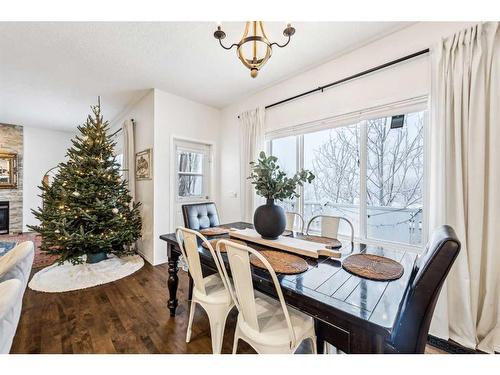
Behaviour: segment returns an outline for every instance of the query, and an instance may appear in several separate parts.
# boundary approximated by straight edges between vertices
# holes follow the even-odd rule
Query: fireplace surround
[[[0,235],[3,234],[9,234],[9,202],[7,201],[0,201]]]

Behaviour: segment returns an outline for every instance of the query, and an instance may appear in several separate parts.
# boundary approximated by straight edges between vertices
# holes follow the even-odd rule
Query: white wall
[[[220,190],[218,206],[223,222],[240,220],[242,216],[240,185],[239,165],[238,139],[239,125],[237,118],[239,113],[260,106],[264,106],[340,79],[381,64],[432,46],[441,39],[468,25],[464,23],[418,23],[339,57],[333,60],[262,91],[242,101],[224,108],[220,149],[221,164],[219,185]],[[272,131],[317,120],[410,98],[430,94],[431,85],[430,76],[430,57],[426,55],[329,89],[322,93],[318,93],[266,110],[266,132]],[[236,198],[232,192],[239,192]]]
[[[142,238],[138,243],[139,250],[146,260],[155,265],[167,262],[167,247],[165,242],[159,239],[160,234],[171,233],[174,229],[172,220],[175,208],[172,204],[172,193],[171,180],[173,166],[172,149],[174,137],[213,144],[215,153],[218,148],[221,114],[220,110],[179,97],[157,89],[152,89],[147,95],[130,107],[111,125],[114,130],[126,119],[135,119],[135,152],[141,151],[147,148],[153,148],[153,180],[136,181],[136,200],[142,203],[141,209],[143,225]],[[218,191],[215,185],[219,178],[218,169],[215,165],[213,179],[213,192],[217,200]],[[217,153],[213,160],[219,160]]]
[[[149,90],[145,95],[127,109],[124,112],[112,125],[112,132],[116,131],[122,124],[125,119],[134,119],[135,123],[134,136],[135,134],[135,153],[143,150],[154,147],[154,90]],[[136,201],[141,202],[140,210],[142,221],[142,238],[137,242],[138,250],[146,260],[153,264],[154,262],[154,241],[153,237],[154,227],[154,180],[143,180],[135,182],[136,188]]]
[[[154,142],[154,181],[155,189],[154,204],[155,208],[154,219],[154,247],[155,251],[154,264],[159,264],[167,261],[167,248],[165,242],[159,239],[159,235],[171,232],[175,229],[173,220],[175,207],[172,203],[174,198],[174,189],[173,182],[175,162],[173,144],[173,138],[183,139],[212,144],[215,162],[212,179],[212,192],[216,201],[219,201],[215,182],[219,181],[218,158],[218,148],[221,117],[220,110],[156,89],[154,96],[155,101],[154,110],[155,125]]]
[[[39,224],[31,212],[31,209],[35,209],[41,206],[43,200],[39,197],[40,191],[39,186],[41,185],[42,179],[47,171],[66,159],[66,151],[71,145],[71,139],[75,134],[71,132],[56,131],[42,128],[24,127],[24,165],[23,182],[24,186],[23,193],[23,231],[28,231],[27,225],[34,225]]]

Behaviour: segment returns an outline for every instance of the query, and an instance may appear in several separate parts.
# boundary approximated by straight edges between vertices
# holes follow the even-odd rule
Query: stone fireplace
[[[23,231],[23,143],[23,128],[19,126],[3,124],[0,123],[0,152],[17,153],[17,188],[0,188],[0,235],[5,234],[16,234]],[[7,226],[7,231],[3,228]]]
[[[0,201],[0,235],[3,234],[8,234],[9,232],[9,202],[4,201]]]

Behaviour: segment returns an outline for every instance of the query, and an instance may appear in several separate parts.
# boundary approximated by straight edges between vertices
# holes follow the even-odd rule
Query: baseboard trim
[[[461,346],[459,344],[449,340],[445,340],[428,334],[428,344],[441,350],[451,354],[480,354],[481,352]]]

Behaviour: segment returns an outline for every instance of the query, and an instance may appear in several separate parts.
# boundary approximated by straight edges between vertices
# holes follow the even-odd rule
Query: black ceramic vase
[[[283,208],[275,204],[273,199],[267,199],[266,204],[258,207],[255,211],[253,220],[255,229],[264,239],[276,239],[284,232],[286,225],[286,217]]]
[[[97,253],[87,253],[86,263],[93,264],[93,263],[97,263],[103,260],[108,259],[107,254],[104,252],[101,252]]]

